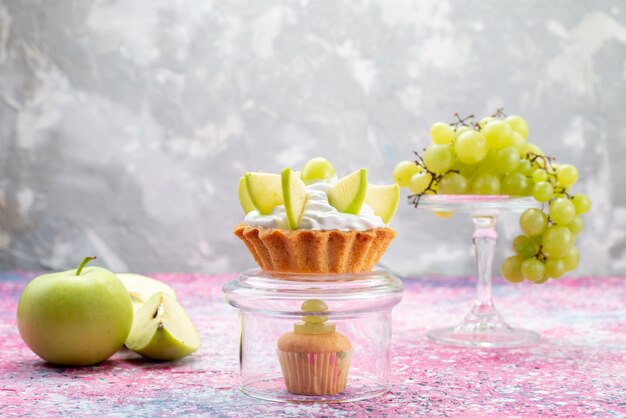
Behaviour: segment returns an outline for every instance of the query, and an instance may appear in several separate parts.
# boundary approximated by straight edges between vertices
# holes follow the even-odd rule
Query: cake
[[[239,182],[239,199],[246,215],[243,222],[235,227],[234,232],[245,244],[259,266],[267,272],[294,273],[357,273],[370,271],[380,259],[395,236],[395,231],[388,225],[398,206],[400,193],[398,185],[378,186],[368,184],[366,169],[358,170],[338,180],[333,166],[326,159],[316,158],[307,163],[301,173],[285,168],[281,174],[259,173],[247,173]]]
[[[351,343],[346,336],[336,331],[335,324],[327,323],[327,317],[322,315],[304,315],[301,322],[294,324],[294,330],[284,334],[279,338],[277,352],[286,388],[289,393],[304,395],[335,395],[345,391],[352,353]],[[320,300],[312,299],[304,302],[301,307],[302,311],[319,313],[327,311],[327,304]]]

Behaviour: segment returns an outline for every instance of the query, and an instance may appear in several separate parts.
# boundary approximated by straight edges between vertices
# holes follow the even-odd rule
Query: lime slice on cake
[[[125,345],[130,349],[147,358],[158,360],[175,360],[186,356],[197,350],[200,345],[200,339],[197,330],[180,304],[170,294],[160,292],[155,294],[136,312],[131,331]]]
[[[400,188],[398,184],[384,186],[368,185],[365,199],[365,203],[373,209],[375,214],[381,218],[385,224],[389,223],[395,214],[399,204],[400,198]]]
[[[282,191],[287,219],[289,228],[293,230],[298,228],[300,223],[307,199],[306,187],[300,176],[289,168],[284,168],[281,174]]]
[[[258,212],[263,215],[269,215],[275,207],[283,204],[283,198],[281,182],[281,176],[277,174],[251,172],[253,173],[246,173],[244,177],[247,191],[251,202]]]
[[[329,189],[327,193],[329,204],[335,208],[340,212],[358,215],[364,201],[367,191],[367,170],[361,169],[351,174],[340,179]]]

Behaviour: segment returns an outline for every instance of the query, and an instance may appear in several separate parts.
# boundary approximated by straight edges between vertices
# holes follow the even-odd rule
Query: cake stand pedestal
[[[513,328],[506,323],[494,305],[492,295],[492,270],[497,238],[496,224],[500,213],[519,213],[527,209],[541,207],[533,198],[520,197],[473,195],[425,195],[419,201],[417,208],[434,211],[469,213],[474,225],[473,241],[477,264],[477,291],[473,306],[462,322],[455,326],[431,330],[428,334],[429,339],[439,344],[470,347],[494,348],[513,347],[531,344],[539,340],[539,334],[533,331]]]

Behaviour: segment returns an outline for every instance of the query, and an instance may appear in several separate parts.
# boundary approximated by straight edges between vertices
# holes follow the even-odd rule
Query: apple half
[[[149,277],[137,274],[126,273],[116,274],[127,290],[131,298],[133,305],[134,312],[137,312],[138,309],[155,294],[159,292],[166,293],[175,298],[176,298],[175,291],[165,283]]]
[[[357,215],[359,213],[365,198],[367,191],[367,170],[360,169],[338,180],[327,192],[329,204],[340,212]]]
[[[130,333],[126,341],[126,346],[130,349],[147,358],[157,360],[176,360],[191,354],[200,347],[200,339],[197,330],[183,308],[174,297],[164,292],[158,292],[151,297],[136,313]]]

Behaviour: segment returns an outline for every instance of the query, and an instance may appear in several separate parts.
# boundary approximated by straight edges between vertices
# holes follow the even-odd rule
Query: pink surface
[[[394,311],[393,364],[393,387],[390,393],[368,401],[330,405],[285,404],[261,401],[245,396],[237,389],[238,355],[237,312],[221,300],[221,286],[233,276],[156,275],[174,287],[201,333],[203,345],[199,351],[186,359],[171,363],[150,363],[129,351],[120,352],[102,365],[85,368],[56,368],[41,361],[24,345],[17,331],[15,320],[16,304],[22,289],[33,274],[5,273],[0,275],[0,416],[11,416],[56,414],[60,415],[177,416],[194,414],[238,417],[266,415],[399,416],[419,415],[482,416],[626,416],[626,278],[564,279],[541,286],[497,283],[494,290],[496,304],[510,324],[536,330],[544,339],[535,346],[515,349],[479,350],[438,346],[425,340],[425,330],[450,325],[459,320],[469,309],[474,290],[470,279],[407,279],[404,300]]]

